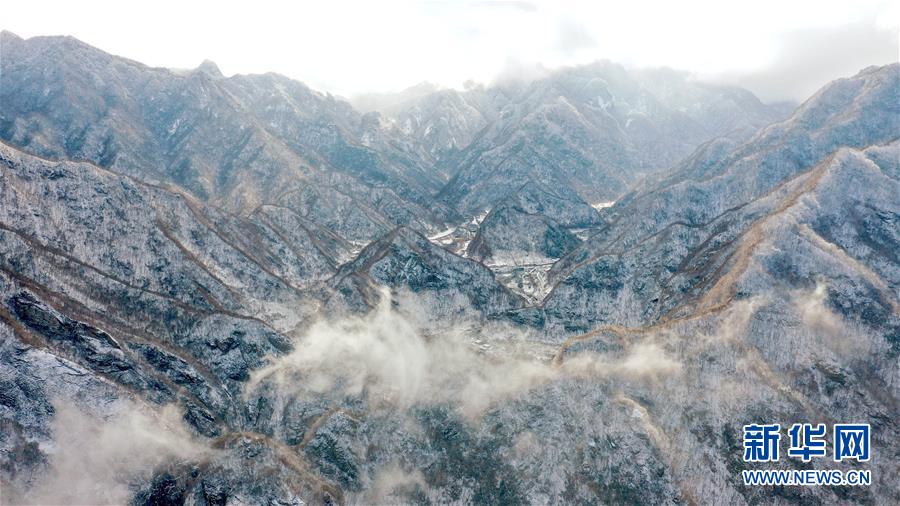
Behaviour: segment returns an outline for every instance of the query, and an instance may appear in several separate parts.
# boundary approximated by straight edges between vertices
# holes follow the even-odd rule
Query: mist
[[[796,347],[809,340],[825,341],[829,348],[847,345],[847,335],[856,336],[851,326],[826,306],[827,286],[821,281],[813,288],[779,297],[775,294],[736,301],[720,312],[631,333],[615,345],[593,346],[603,341],[601,334],[560,355],[564,345],[542,342],[516,328],[479,321],[473,312],[434,326],[427,301],[405,292],[393,295],[383,288],[379,305],[366,315],[342,314],[320,320],[297,338],[292,352],[271,358],[268,365],[254,372],[245,387],[245,402],[264,387],[268,396],[316,399],[336,393],[364,398],[369,416],[411,424],[406,414],[411,407],[446,406],[478,432],[484,417],[495,408],[509,415],[516,400],[542,389],[553,395],[554,385],[576,392],[600,388],[640,426],[671,465],[677,465],[685,455],[675,444],[687,436],[667,426],[695,395],[703,395],[710,406],[733,407],[745,402],[748,395],[763,395],[766,390],[752,389],[739,378],[761,378],[772,388],[787,392],[803,403],[803,397],[788,386],[748,340],[753,320],[777,306],[791,314],[799,341],[783,345]],[[52,431],[67,434],[48,449],[49,469],[45,479],[29,492],[13,491],[13,501],[25,504],[115,504],[127,502],[139,484],[149,482],[157,472],[181,462],[214,462],[222,456],[185,426],[175,405],[153,408],[128,402],[114,416],[100,417],[87,413],[69,401],[57,400]],[[398,501],[414,490],[436,493],[425,478],[407,462],[383,462],[367,474],[367,488],[351,497],[363,503]],[[540,440],[531,430],[518,433],[509,452],[522,462],[545,458],[552,442]],[[714,367],[732,371],[734,381],[717,376],[715,387],[684,371],[687,365],[714,351],[724,362]],[[587,418],[570,420],[573,424],[586,426],[596,422],[592,416],[621,417],[615,409],[594,414],[577,395],[559,396],[560,408]],[[410,426],[405,429],[416,435],[420,429]],[[295,450],[302,458],[304,442]],[[318,430],[313,423],[310,438]]]
[[[793,101],[802,102],[827,83],[837,78],[852,76],[868,66],[890,64],[900,60],[900,33],[896,26],[891,29],[880,28],[873,17],[841,26],[814,28],[790,31],[780,35],[775,39],[776,51],[773,58],[766,65],[752,71],[728,72],[703,78],[713,82],[722,82],[747,88],[765,102]]]
[[[7,5],[3,27],[25,37],[44,35],[72,35],[114,53],[155,66],[184,69],[195,67],[208,58],[216,62],[226,75],[277,72],[307,83],[313,88],[346,97],[369,93],[393,93],[425,81],[458,88],[468,80],[485,83],[510,74],[512,68],[553,69],[607,59],[634,67],[668,67],[733,82],[736,78],[766,100],[803,100],[819,85],[872,64],[897,61],[896,9],[891,2],[872,0],[853,2],[760,2],[728,5],[707,1],[671,3],[579,4],[548,2],[428,2],[391,10],[376,4],[287,6],[265,1],[254,10],[227,4],[161,2],[112,8],[105,2],[65,2],[38,0]],[[158,26],[167,26],[164,37],[159,34]],[[197,37],[198,26],[203,26],[203,37]]]
[[[55,438],[54,446],[49,447],[49,470],[33,489],[26,491],[11,490],[10,499],[12,504],[126,504],[133,494],[132,485],[148,481],[156,467],[176,461],[193,460],[210,457],[214,452],[195,439],[183,423],[178,409],[175,405],[153,408],[133,403],[108,418],[102,418],[88,412],[70,401],[59,399],[54,402],[55,414],[52,425],[53,432],[63,436]]]
[[[516,397],[548,383],[565,378],[592,379],[614,377],[626,379],[649,380],[678,373],[682,366],[659,343],[639,341],[616,353],[583,352],[569,360],[554,364],[552,359],[558,347],[530,340],[520,330],[499,326],[488,326],[473,331],[478,326],[464,319],[447,326],[438,333],[427,332],[424,326],[426,307],[410,297],[402,297],[402,304],[395,305],[386,289],[377,307],[366,316],[347,316],[318,322],[300,339],[291,353],[274,359],[269,365],[254,372],[245,390],[249,395],[263,383],[274,384],[281,393],[312,396],[337,389],[345,395],[365,397],[371,404],[405,408],[420,404],[449,404],[467,419],[474,420],[498,402]]]

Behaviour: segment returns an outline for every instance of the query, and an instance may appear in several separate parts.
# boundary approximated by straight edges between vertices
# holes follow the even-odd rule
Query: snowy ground
[[[600,211],[603,209],[610,207],[615,204],[615,201],[609,201],[607,202],[602,202],[591,204],[591,208],[592,207],[598,211]]]
[[[467,222],[457,226],[449,228],[443,231],[429,237],[430,241],[435,244],[451,251],[463,257],[467,257],[466,249],[471,241],[477,233],[481,223],[491,210],[487,209]]]
[[[524,297],[531,303],[540,303],[553,287],[548,282],[548,273],[554,262],[549,261],[544,263],[512,265],[503,265],[493,264],[488,266],[495,274],[498,280],[512,291]]]
[[[519,254],[495,256],[485,265],[492,270],[499,281],[513,292],[522,296],[530,302],[536,304],[542,301],[552,288],[547,281],[549,270],[557,259],[523,252]],[[481,224],[491,210],[488,209],[459,226],[449,228],[429,237],[431,242],[464,257],[468,257],[467,250],[469,244],[476,235]],[[577,234],[581,231],[586,235],[590,235],[590,229],[581,229],[573,231]],[[613,202],[596,204],[595,206],[609,207]]]

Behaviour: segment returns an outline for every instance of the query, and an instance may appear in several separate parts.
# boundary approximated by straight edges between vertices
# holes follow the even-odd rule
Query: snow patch
[[[434,235],[428,237],[429,240],[434,241],[438,241],[443,238],[453,233],[456,229],[456,227],[452,227],[445,230]]]

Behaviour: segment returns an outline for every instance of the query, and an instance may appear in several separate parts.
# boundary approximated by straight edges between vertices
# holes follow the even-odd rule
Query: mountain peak
[[[166,503],[201,497],[207,502],[400,504],[423,500],[496,503],[784,502],[771,487],[751,488],[740,483],[741,428],[745,423],[821,419],[870,423],[879,455],[900,455],[900,426],[886,422],[897,409],[897,360],[900,347],[900,233],[900,134],[900,66],[872,68],[826,87],[786,120],[744,90],[703,84],[666,71],[647,75],[606,62],[559,71],[543,79],[461,90],[422,88],[423,96],[374,96],[369,102],[391,108],[364,113],[278,73],[224,76],[211,60],[183,70],[145,66],[64,37],[20,38],[3,31],[0,88],[0,422],[0,480],[11,503]],[[893,460],[871,458],[872,488],[804,487],[788,501],[897,503]],[[701,454],[703,469],[681,465],[686,451]],[[792,473],[792,462],[772,463]]]
[[[214,78],[220,78],[224,77],[216,63],[210,60],[206,59],[195,69],[195,72],[202,72]]]
[[[18,40],[16,41],[23,40],[18,35],[10,31],[6,30],[0,30],[0,41],[13,40]]]

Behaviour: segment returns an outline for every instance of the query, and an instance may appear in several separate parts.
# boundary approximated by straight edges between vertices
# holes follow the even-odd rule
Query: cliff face
[[[900,66],[875,67],[828,85],[786,119],[738,89],[704,87],[667,73],[631,75],[610,64],[577,69],[528,84],[426,93],[381,114],[361,115],[344,103],[276,75],[223,77],[209,62],[188,74],[149,68],[68,39],[21,39],[4,32],[0,66],[0,291],[0,480],[11,503],[257,504],[354,503],[894,503],[900,499],[897,476],[900,321]],[[742,424],[863,422],[873,425],[872,487],[749,487],[740,485]],[[784,457],[775,468],[850,469],[824,458],[806,465]],[[672,164],[621,195],[640,174]],[[738,133],[699,144],[734,129],[760,128],[755,134]]]

